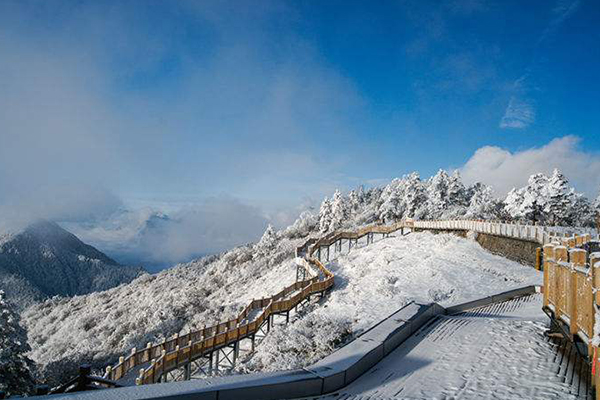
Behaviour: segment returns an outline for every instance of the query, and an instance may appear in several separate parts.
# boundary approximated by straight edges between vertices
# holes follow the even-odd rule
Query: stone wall
[[[482,247],[491,252],[517,262],[534,267],[536,263],[536,249],[541,245],[538,243],[529,241],[479,233],[478,232],[476,240]]]

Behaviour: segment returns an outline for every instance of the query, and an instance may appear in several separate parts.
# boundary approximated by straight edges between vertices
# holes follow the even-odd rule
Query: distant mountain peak
[[[17,297],[15,301],[19,302],[19,292],[35,293],[34,300],[53,295],[71,296],[109,289],[120,284],[129,282],[143,273],[143,269],[123,266],[92,246],[86,244],[54,222],[45,220],[37,220],[19,231],[12,232],[0,236],[0,289],[4,289],[8,296]],[[27,303],[33,299],[20,299]],[[20,282],[17,286],[14,281]]]

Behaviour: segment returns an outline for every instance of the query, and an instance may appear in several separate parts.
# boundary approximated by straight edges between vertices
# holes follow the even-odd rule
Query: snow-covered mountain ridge
[[[0,238],[0,288],[6,292],[8,298],[22,308],[34,302],[53,296],[71,296],[104,290],[130,281],[144,273],[143,268],[122,266],[95,248],[82,242],[74,235],[63,229],[55,223],[47,221],[37,221],[24,229],[14,232],[2,234]]]

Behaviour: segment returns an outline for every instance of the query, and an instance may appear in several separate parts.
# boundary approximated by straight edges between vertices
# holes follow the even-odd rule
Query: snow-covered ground
[[[445,306],[483,297],[522,286],[541,284],[543,278],[541,272],[488,252],[475,241],[448,234],[435,234],[424,232],[387,238],[366,247],[354,249],[348,254],[342,254],[327,265],[336,277],[336,286],[320,306],[313,306],[310,312],[288,325],[273,330],[257,348],[257,352],[238,368],[245,371],[270,371],[302,367],[310,364],[327,355],[344,342],[354,337],[413,300],[438,303]],[[347,245],[343,245],[343,253],[347,253]]]
[[[259,244],[240,247],[217,257],[206,258],[152,275],[142,277],[129,284],[106,291],[72,298],[55,299],[28,309],[24,316],[32,349],[31,356],[46,376],[58,378],[70,374],[69,370],[86,361],[102,368],[133,347],[140,347],[165,335],[182,333],[234,317],[253,299],[273,295],[295,279],[294,248],[304,241],[282,237],[275,241],[263,240]],[[320,302],[309,305],[293,316],[290,324],[275,327],[257,348],[257,352],[242,359],[236,368],[240,372],[279,370],[302,367],[320,359],[412,300],[433,301],[446,305],[482,297],[516,287],[541,283],[542,277],[538,271],[489,253],[474,241],[447,234],[434,234],[423,232],[379,240],[367,247],[363,243],[348,254],[346,243],[343,252],[328,265],[336,277],[336,285],[333,291]]]

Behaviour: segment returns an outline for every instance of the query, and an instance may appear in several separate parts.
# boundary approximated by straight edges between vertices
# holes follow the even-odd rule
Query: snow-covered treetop
[[[582,194],[576,193],[565,176],[556,168],[550,176],[540,173],[530,176],[525,187],[512,189],[504,200],[497,199],[492,187],[478,183],[466,188],[457,170],[451,174],[444,170],[440,170],[432,177],[423,182],[416,172],[392,180],[389,184],[382,187],[370,189],[361,196],[361,188],[351,191],[346,198],[338,189],[331,200],[326,198],[322,203],[318,218],[320,231],[326,232],[367,223],[390,223],[405,218],[428,219],[467,218],[488,219],[510,219],[520,221],[534,221],[553,225],[580,226],[592,226],[596,210],[600,210],[600,196],[593,205]]]

